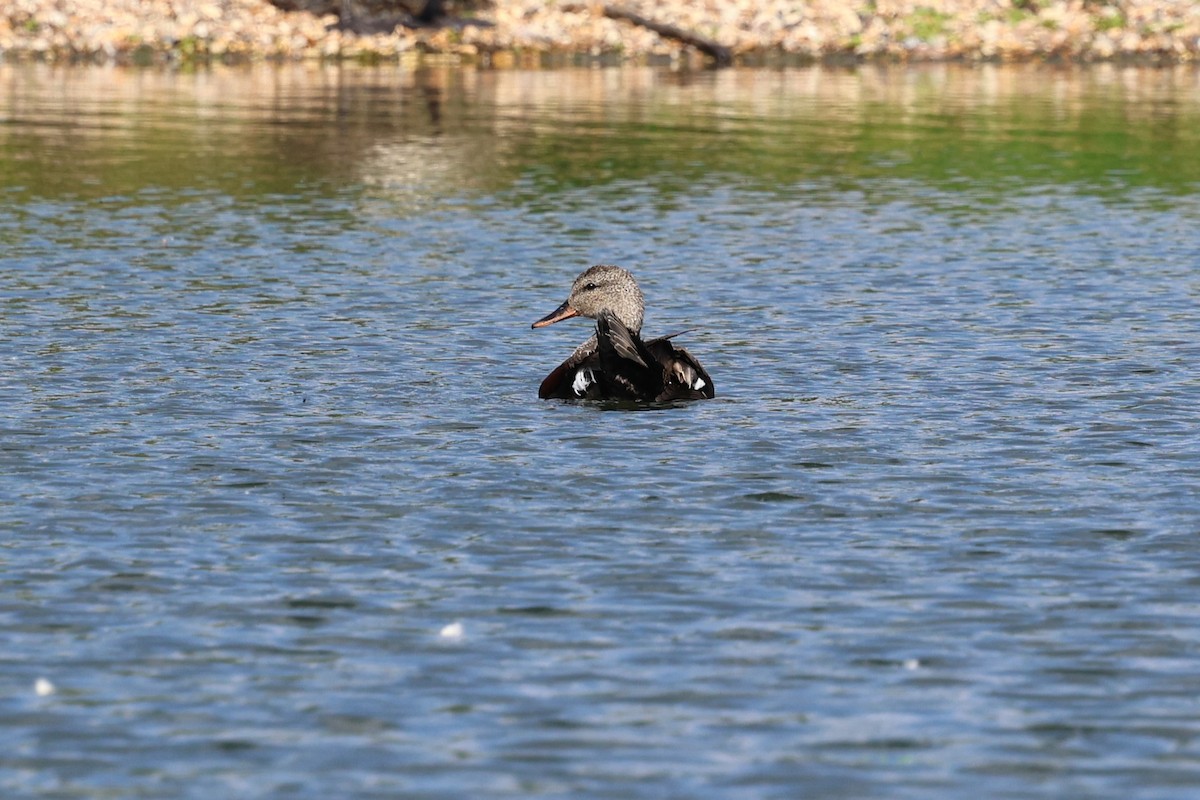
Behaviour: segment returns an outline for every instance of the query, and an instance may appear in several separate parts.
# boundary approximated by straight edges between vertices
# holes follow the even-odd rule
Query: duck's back
[[[662,401],[685,399],[710,399],[716,395],[712,380],[700,364],[685,349],[673,347],[669,336],[644,342],[618,319],[608,314],[597,316],[595,348],[583,347],[548,375],[539,388],[539,398]]]

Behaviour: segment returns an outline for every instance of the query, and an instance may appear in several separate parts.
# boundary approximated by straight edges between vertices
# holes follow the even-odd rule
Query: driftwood
[[[274,5],[284,10],[303,10],[320,15],[333,13],[338,16],[340,28],[362,33],[373,33],[390,31],[401,25],[412,28],[456,23],[452,12],[474,5],[478,0],[268,0]],[[732,62],[732,51],[729,47],[673,25],[658,22],[622,6],[604,3],[575,3],[561,6],[563,11],[593,11],[611,19],[623,20],[652,31],[665,38],[678,41],[709,56],[717,67],[729,66]],[[472,20],[472,24],[486,24]]]
[[[631,10],[612,4],[591,5],[581,4],[564,5],[563,10],[577,11],[596,8],[606,17],[618,20],[624,20],[648,29],[663,37],[677,41],[694,48],[709,56],[717,67],[724,67],[732,64],[732,50],[726,46],[673,25],[658,22],[645,17]]]
[[[286,11],[302,10],[318,15],[333,14],[339,17],[339,27],[359,33],[376,33],[393,31],[398,25],[411,28],[435,25],[445,22],[449,14],[447,0],[268,0],[274,5]]]

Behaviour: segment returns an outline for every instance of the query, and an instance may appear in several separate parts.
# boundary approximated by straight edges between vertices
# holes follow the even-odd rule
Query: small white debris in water
[[[439,636],[444,639],[456,640],[461,639],[464,635],[464,627],[460,621],[445,625],[440,631]]]
[[[916,670],[920,668],[921,664],[920,660],[915,658],[908,658],[903,663],[903,667],[907,670],[911,671]]]
[[[34,683],[34,691],[37,696],[44,697],[53,694],[56,690],[55,685],[49,680],[43,677],[38,677]]]

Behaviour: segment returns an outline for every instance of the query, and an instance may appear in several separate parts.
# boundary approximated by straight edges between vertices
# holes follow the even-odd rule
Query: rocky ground
[[[644,27],[603,15],[603,4],[560,0],[498,0],[448,7],[453,15],[438,25],[395,28],[373,33],[369,18],[351,13],[359,0],[276,0],[286,11],[266,0],[4,0],[0,9],[0,58],[134,62],[138,63],[270,59],[413,59],[437,54],[489,65],[544,63],[554,57],[605,56],[611,60],[679,58],[689,49]],[[736,59],[747,61],[779,59],[1008,60],[1025,59],[1187,61],[1200,57],[1200,0],[830,0],[622,0],[615,4],[655,21],[673,25],[731,48]]]

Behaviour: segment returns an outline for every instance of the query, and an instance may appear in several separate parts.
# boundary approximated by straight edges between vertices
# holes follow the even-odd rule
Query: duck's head
[[[598,265],[589,268],[576,278],[567,300],[551,313],[534,323],[532,327],[539,328],[576,316],[580,316],[594,319],[606,311],[616,317],[635,335],[639,334],[643,322],[644,300],[642,293],[631,273],[621,267],[610,265]]]

